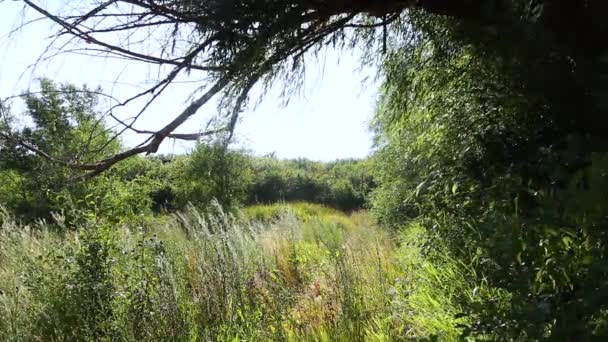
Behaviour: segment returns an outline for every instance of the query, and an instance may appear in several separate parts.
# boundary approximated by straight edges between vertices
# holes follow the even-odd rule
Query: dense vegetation
[[[43,80],[39,92],[23,97],[29,123],[22,127],[12,119],[10,104],[3,102],[0,152],[0,203],[4,209],[0,231],[0,337],[11,340],[113,339],[136,340],[420,340],[592,341],[608,339],[608,150],[606,90],[606,1],[384,1],[326,2],[273,1],[270,7],[253,0],[227,3],[244,20],[236,20],[214,2],[189,3],[185,10],[172,2],[131,2],[160,16],[197,26],[205,39],[192,47],[211,50],[204,60],[227,68],[214,70],[217,90],[224,89],[236,116],[251,87],[260,79],[270,80],[284,74],[288,80],[298,79],[304,64],[299,58],[306,50],[326,44],[373,42],[366,57],[369,62],[382,46],[380,62],[383,83],[372,127],[376,139],[375,151],[369,160],[327,163],[260,157],[228,148],[225,140],[203,140],[189,156],[133,157],[118,163],[105,163],[97,176],[81,179],[78,167],[125,150],[97,113],[98,92]],[[196,67],[194,55],[175,67],[176,72]],[[142,152],[155,151],[167,131]],[[79,33],[90,39],[95,30]],[[381,23],[361,13],[383,18]]]
[[[374,239],[365,238],[371,234],[382,234],[360,215],[351,217],[320,207],[293,208],[274,223],[265,225],[236,220],[218,207],[206,215],[191,210],[176,218],[142,224],[136,228],[112,226],[92,222],[78,232],[58,234],[39,226],[26,229],[3,217],[0,284],[6,291],[0,301],[0,339],[5,340],[88,340],[111,339],[140,341],[163,340],[244,340],[290,339],[295,341],[316,336],[365,336],[375,324],[381,324],[386,334],[391,332],[383,289],[375,286],[378,281],[386,282],[394,270],[389,255],[391,242],[381,235]],[[298,212],[305,209],[319,215],[302,221],[297,219]],[[364,267],[372,272],[359,272]]]
[[[367,195],[374,186],[367,161],[341,160],[330,163],[316,162],[304,159],[282,160],[272,156],[256,157],[246,151],[230,149],[220,142],[200,142],[189,155],[149,157],[135,157],[94,178],[83,180],[74,172],[17,144],[6,143],[0,146],[2,168],[0,172],[0,205],[24,222],[51,218],[53,212],[60,212],[69,219],[78,219],[79,214],[70,214],[87,211],[94,215],[122,220],[144,215],[181,211],[191,204],[203,210],[213,200],[217,200],[223,208],[229,211],[244,205],[264,203],[307,201],[326,205],[345,211],[352,211],[365,208]],[[115,133],[105,125],[97,111],[99,96],[85,87],[79,88],[73,85],[58,85],[48,80],[41,80],[39,93],[24,96],[26,120],[33,122],[20,130],[9,108],[5,107],[2,114],[4,124],[17,135],[28,139],[30,145],[48,152],[57,158],[74,162],[95,160],[101,153],[122,151],[120,140],[111,138]]]
[[[548,48],[532,34],[525,40],[502,31],[504,41],[497,42],[491,30],[472,28],[458,21],[420,13],[411,20],[418,33],[417,39],[403,45],[386,59],[383,70],[386,77],[375,123],[378,147],[376,158],[378,191],[374,195],[373,206],[381,221],[390,226],[399,227],[414,219],[426,227],[430,237],[446,246],[451,256],[474,271],[466,276],[477,289],[478,302],[472,302],[466,293],[456,300],[464,305],[463,315],[475,317],[474,324],[463,326],[463,332],[475,336],[490,334],[496,338],[522,340],[588,340],[607,337],[608,273],[606,236],[608,205],[606,134],[597,130],[607,115],[600,97],[605,88],[597,83],[599,77],[605,77],[606,63],[598,56],[579,49],[576,56],[571,54],[577,43],[565,37]],[[588,12],[588,22],[583,24],[592,34],[603,30]],[[523,7],[519,15],[532,15]],[[429,248],[430,261],[436,252]]]
[[[0,338],[7,341],[30,340],[98,340],[102,339],[138,341],[235,340],[323,340],[328,341],[401,340],[407,337],[426,336],[457,337],[456,323],[467,321],[453,317],[458,310],[442,292],[471,291],[454,261],[446,258],[441,268],[423,261],[417,247],[420,240],[420,228],[414,226],[398,238],[403,244],[399,247],[386,231],[373,224],[365,213],[345,214],[323,206],[299,204],[249,207],[239,218],[225,214],[218,205],[205,213],[189,210],[175,217],[123,226],[87,221],[78,232],[56,232],[43,225],[23,227],[3,215],[0,233],[0,288],[5,289],[0,296]]]

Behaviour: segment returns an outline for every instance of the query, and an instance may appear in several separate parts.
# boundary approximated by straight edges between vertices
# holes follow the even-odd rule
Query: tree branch
[[[93,176],[134,155],[155,153],[165,138],[196,140],[205,135],[228,131],[231,139],[239,115],[251,89],[261,78],[273,79],[280,71],[291,70],[285,65],[290,58],[295,63],[301,63],[301,56],[314,47],[324,46],[329,38],[344,39],[343,30],[348,28],[374,30],[378,28],[386,29],[387,25],[397,20],[406,8],[420,8],[433,13],[468,19],[482,18],[488,2],[499,5],[505,0],[330,0],[285,0],[281,3],[258,0],[228,1],[110,0],[102,2],[79,15],[62,16],[51,13],[31,0],[23,0],[26,5],[61,27],[57,37],[68,34],[96,47],[90,50],[152,64],[175,66],[170,72],[153,86],[111,107],[109,114],[124,127],[109,142],[127,130],[150,135],[146,140],[136,147],[91,164],[78,164],[59,160],[11,134],[3,133],[0,137],[18,144],[47,159],[74,169],[90,171],[82,177]],[[136,129],[133,125],[152,103],[182,71],[199,70],[210,74],[216,80],[212,87],[191,103],[178,115],[158,131]],[[225,128],[201,133],[182,134],[173,132],[192,116],[214,96],[222,91],[226,95],[236,95]],[[104,33],[128,32],[127,37],[143,28],[169,25],[176,25],[161,45],[160,54],[150,54],[134,51],[129,43],[112,44],[97,38]],[[128,123],[114,116],[112,109],[150,94],[154,95]],[[175,58],[173,51],[179,40],[178,34],[182,30],[188,32],[189,48]],[[369,22],[353,21],[361,14],[369,16]],[[131,10],[126,13],[121,4],[129,5]]]

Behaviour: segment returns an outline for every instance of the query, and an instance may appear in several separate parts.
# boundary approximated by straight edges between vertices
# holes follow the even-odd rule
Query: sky
[[[373,114],[379,84],[374,81],[375,69],[361,68],[357,51],[341,53],[329,50],[320,61],[307,63],[305,83],[301,93],[291,98],[285,107],[280,96],[280,84],[271,88],[261,102],[254,101],[242,114],[235,133],[235,144],[258,155],[272,153],[281,158],[306,158],[314,160],[327,161],[340,158],[363,158],[371,152],[372,138],[367,125]],[[0,1],[0,98],[5,98],[35,88],[37,78],[47,77],[56,81],[99,86],[119,99],[128,97],[158,78],[158,69],[147,65],[119,60],[70,54],[62,54],[50,60],[37,61],[50,41],[47,37],[54,31],[48,22],[38,22],[27,26],[18,32],[7,36],[24,19],[22,12],[23,4],[18,1]],[[136,128],[152,130],[160,128],[185,108],[190,94],[199,86],[197,74],[180,79],[163,93],[138,122]],[[207,104],[177,132],[197,132],[204,129],[204,124],[217,112],[214,104]],[[193,147],[192,142],[166,140],[160,148],[161,153],[185,153]],[[122,119],[133,116],[142,106],[142,102],[135,102],[114,112]],[[130,133],[123,136],[123,143],[128,146],[135,146],[143,140],[141,135]],[[257,99],[261,89],[253,89],[253,100]],[[33,18],[33,11],[28,11],[25,20]],[[106,100],[105,106],[109,108],[110,102]]]

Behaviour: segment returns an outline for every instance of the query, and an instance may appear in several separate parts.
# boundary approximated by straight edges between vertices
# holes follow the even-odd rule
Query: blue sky
[[[373,113],[378,86],[375,82],[362,80],[373,78],[375,71],[369,68],[360,69],[357,51],[341,53],[329,50],[320,62],[307,64],[305,85],[300,95],[292,98],[287,106],[281,106],[279,84],[270,90],[261,103],[244,111],[236,131],[236,144],[259,154],[275,152],[277,156],[287,158],[305,157],[310,159],[327,161],[338,158],[365,157],[371,151],[371,135],[366,126]],[[0,2],[0,97],[4,98],[22,92],[35,83],[31,81],[38,77],[48,77],[58,81],[99,86],[119,98],[125,98],[158,77],[158,69],[136,63],[73,55],[61,55],[49,61],[40,62],[35,69],[28,68],[38,57],[49,42],[45,37],[53,32],[49,23],[38,23],[27,27],[9,39],[5,35],[20,22],[22,3],[16,1]],[[191,82],[197,79],[196,74],[190,78],[183,78],[162,95],[138,123],[139,129],[153,129],[161,127],[186,106],[188,96],[199,84]],[[205,122],[215,114],[215,105],[209,104],[180,128],[181,132],[195,132],[202,129]],[[181,153],[192,148],[192,143],[168,140],[161,147],[161,153]],[[122,118],[130,117],[140,108],[141,102],[120,109],[116,114]],[[142,136],[127,133],[122,140],[127,145],[134,145],[142,141]]]

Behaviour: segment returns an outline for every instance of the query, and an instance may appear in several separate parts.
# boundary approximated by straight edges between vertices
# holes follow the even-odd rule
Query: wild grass
[[[44,223],[23,227],[4,215],[0,220],[0,341],[122,340],[129,341],[237,341],[377,341],[427,339],[455,340],[459,330],[454,314],[459,310],[449,293],[462,290],[470,284],[447,263],[441,269],[430,266],[419,253],[420,232],[413,230],[404,236],[393,236],[376,226],[364,212],[347,215],[325,207],[301,203],[294,205],[259,206],[246,209],[241,218],[235,218],[216,207],[205,214],[192,210],[159,223],[115,227],[100,222],[90,223],[73,232],[51,230]]]

